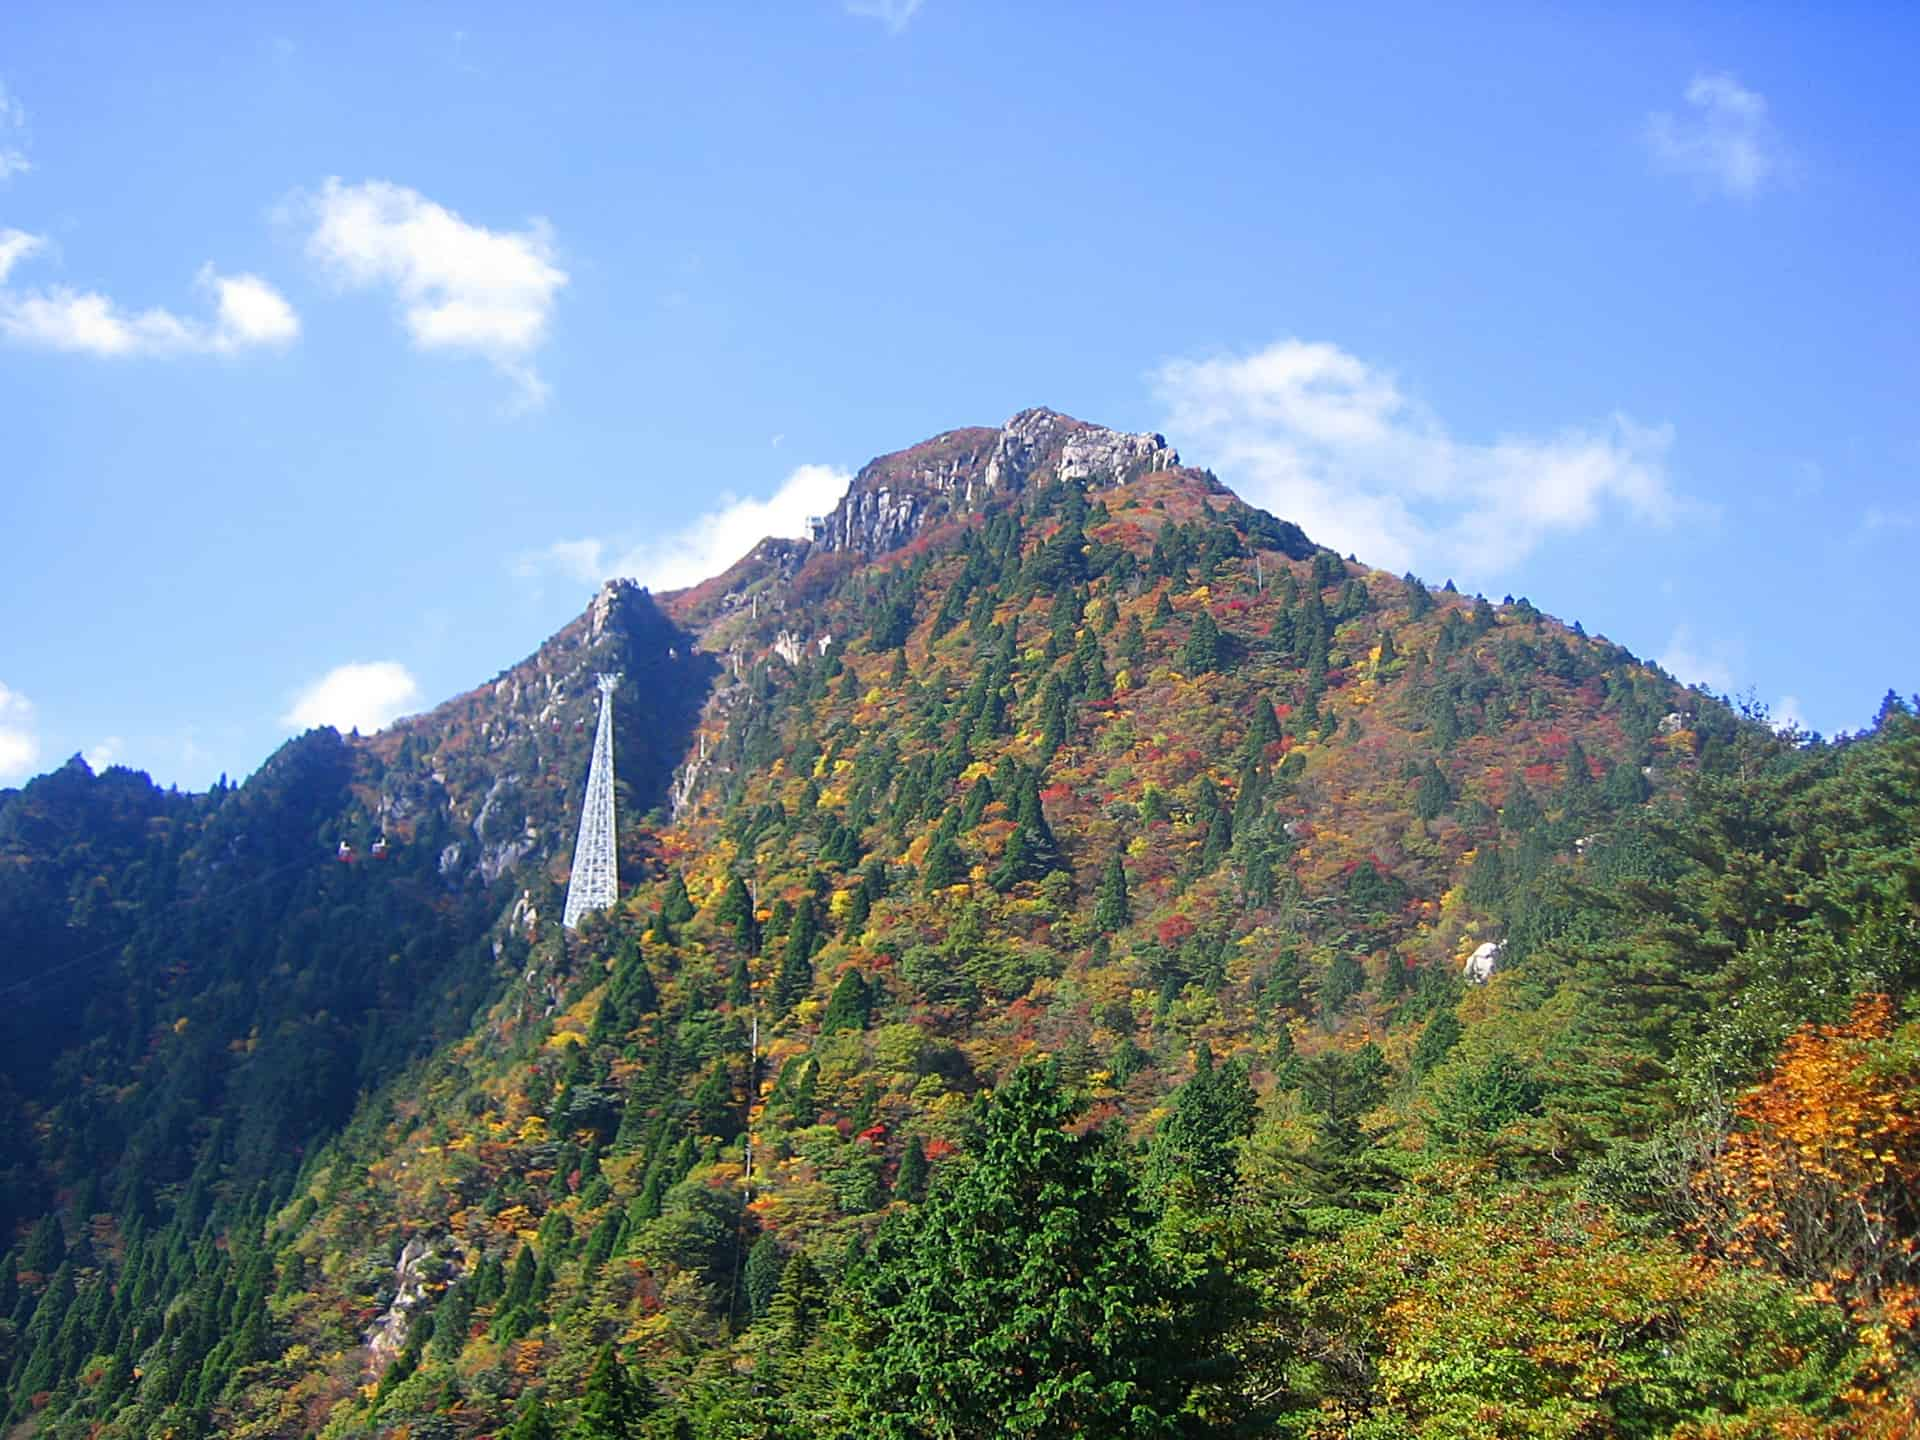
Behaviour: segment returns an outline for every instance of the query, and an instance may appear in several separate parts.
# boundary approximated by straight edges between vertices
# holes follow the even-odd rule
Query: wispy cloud
[[[0,285],[4,285],[14,265],[46,247],[44,238],[15,229],[0,230]]]
[[[533,365],[533,356],[545,342],[556,297],[570,277],[557,266],[550,225],[537,217],[520,230],[496,230],[477,225],[409,188],[377,179],[352,186],[330,177],[316,194],[297,197],[291,211],[311,222],[307,251],[341,284],[350,288],[389,287],[400,302],[402,322],[414,346],[422,350],[463,350],[484,357],[515,383],[524,406],[538,406],[548,391]]]
[[[57,285],[31,290],[0,289],[0,335],[16,343],[62,351],[114,357],[203,353],[229,354],[248,349],[289,345],[299,334],[299,321],[292,307],[271,284],[252,274],[221,275],[209,263],[200,271],[195,284],[214,301],[212,320],[187,319],[160,307],[129,311],[104,294]],[[6,283],[16,263],[46,250],[45,238],[12,229],[0,233],[0,284]]]
[[[91,746],[86,747],[82,753],[87,765],[97,773],[118,762],[124,750],[124,742],[120,736],[107,736]]]
[[[1860,538],[1881,538],[1912,530],[1920,523],[1920,512],[1904,509],[1889,509],[1878,504],[1869,504],[1862,513],[1857,529]]]
[[[760,498],[721,495],[719,504],[676,531],[639,540],[589,538],[557,541],[539,551],[517,557],[515,574],[532,581],[551,574],[591,587],[613,577],[632,577],[659,591],[683,588],[723,572],[765,537],[803,537],[808,519],[830,512],[847,489],[852,473],[829,466],[808,464],[795,468],[770,497]]]
[[[366,734],[379,730],[417,704],[421,693],[417,681],[403,665],[394,661],[348,663],[332,669],[303,689],[282,718],[282,723],[303,730],[329,724],[342,732],[357,729]]]
[[[17,99],[10,94],[4,83],[0,81],[0,183],[4,183],[15,175],[24,174],[33,168],[24,148],[28,115]]]
[[[1510,570],[1547,538],[1591,526],[1611,507],[1648,523],[1665,524],[1679,507],[1664,474],[1670,429],[1640,425],[1618,413],[1601,426],[1565,428],[1547,436],[1507,435],[1484,444],[1458,440],[1440,418],[1402,391],[1393,376],[1331,344],[1289,339],[1249,354],[1167,361],[1152,377],[1166,416],[1161,427],[1189,453],[1203,458],[1248,499],[1300,524],[1313,539],[1392,569],[1454,570],[1484,578]]]
[[[901,34],[921,7],[924,0],[844,0],[844,9],[849,15],[878,21],[892,34]]]
[[[1679,114],[1663,111],[1648,116],[1644,135],[1656,167],[1668,172],[1692,177],[1699,185],[1742,199],[1751,198],[1783,174],[1788,158],[1770,118],[1766,100],[1725,73],[1701,73],[1692,80],[1685,94],[1687,110]]]
[[[40,752],[40,744],[33,720],[33,705],[23,696],[0,682],[0,781],[24,778],[35,768]]]
[[[1657,660],[1659,666],[1684,684],[1696,686],[1719,695],[1732,695],[1736,682],[1734,663],[1722,645],[1699,639],[1687,624],[1676,627]]]

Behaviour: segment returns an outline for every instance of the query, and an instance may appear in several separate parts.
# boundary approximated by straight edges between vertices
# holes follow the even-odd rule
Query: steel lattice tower
[[[566,929],[576,928],[581,918],[589,912],[612,906],[618,893],[615,829],[614,769],[612,738],[612,697],[621,677],[616,674],[600,674],[597,678],[602,700],[580,824],[573,860],[563,920]]]

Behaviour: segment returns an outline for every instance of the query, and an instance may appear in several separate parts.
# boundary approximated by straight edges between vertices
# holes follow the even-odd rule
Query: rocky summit
[[[874,459],[859,472],[835,511],[811,524],[812,542],[830,550],[848,550],[870,557],[905,545],[925,524],[970,512],[993,496],[1018,492],[1033,478],[1044,474],[1071,483],[1113,485],[1149,472],[1177,467],[1180,459],[1160,435],[1119,433],[1041,408],[1020,412],[998,431],[972,428],[949,432],[912,448]]]

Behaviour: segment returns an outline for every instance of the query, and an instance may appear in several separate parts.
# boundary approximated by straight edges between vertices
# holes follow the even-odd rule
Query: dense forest
[[[617,585],[536,659],[435,714],[372,738],[307,735],[243,785],[187,797],[76,764],[0,797],[0,983],[10,997],[0,1143],[0,1411],[22,1437],[760,1437],[836,1436],[1887,1437],[1910,1434],[1920,1375],[1920,704],[1892,693],[1860,733],[1824,741],[1697,691],[1531,604],[1365,569],[1184,467],[1064,476],[1057,448],[975,504],[942,503],[887,548],[767,545],[707,585],[659,600]],[[570,933],[557,926],[596,665],[642,671],[623,718],[623,902]],[[884,467],[977,464],[982,432],[955,432]]]

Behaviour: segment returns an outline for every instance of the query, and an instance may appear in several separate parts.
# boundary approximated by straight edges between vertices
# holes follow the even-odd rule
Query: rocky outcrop
[[[375,1377],[381,1375],[406,1346],[414,1313],[427,1301],[430,1283],[448,1268],[425,1240],[417,1236],[407,1241],[394,1268],[394,1289],[391,1301],[366,1333],[367,1371]]]
[[[1124,433],[1096,426],[1042,407],[1021,411],[997,431],[976,428],[949,432],[919,446],[875,459],[860,471],[835,511],[812,522],[812,542],[821,548],[877,555],[902,546],[930,522],[971,510],[991,494],[1018,490],[1047,476],[1077,480],[1092,486],[1115,484],[1181,463],[1161,435]]]
[[[984,476],[988,490],[1017,489],[1050,466],[1056,478],[1081,481],[1092,486],[1121,483],[1140,474],[1178,466],[1179,458],[1161,435],[1119,432],[1089,424],[1044,408],[1025,410],[1011,419],[1001,431]]]
[[[1499,942],[1484,942],[1474,950],[1464,965],[1464,976],[1469,983],[1477,985],[1486,983],[1501,967],[1503,944]]]
[[[600,706],[596,675],[606,671],[626,677],[614,700],[617,775],[632,798],[628,821],[667,801],[671,777],[692,741],[699,710],[720,671],[719,659],[697,652],[692,631],[666,612],[645,588],[630,580],[612,580],[595,591],[582,613],[527,658],[483,685],[355,744],[367,754],[366,818],[398,847],[430,837],[441,877],[450,886],[491,886],[517,871],[554,862],[572,844]],[[773,542],[758,548],[754,563],[764,570],[790,570],[805,544]]]
[[[910,491],[894,491],[889,485],[863,491],[857,488],[858,481],[832,513],[814,523],[813,541],[827,550],[850,550],[865,554],[884,553],[909,541],[917,529],[926,505],[922,496]]]

